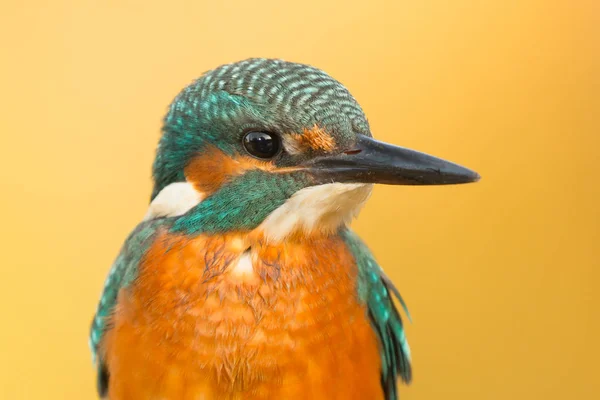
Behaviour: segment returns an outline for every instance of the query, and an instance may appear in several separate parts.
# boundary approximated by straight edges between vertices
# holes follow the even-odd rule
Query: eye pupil
[[[258,158],[266,159],[274,157],[279,152],[280,146],[279,138],[277,135],[265,132],[249,132],[244,137],[243,144],[248,153]]]

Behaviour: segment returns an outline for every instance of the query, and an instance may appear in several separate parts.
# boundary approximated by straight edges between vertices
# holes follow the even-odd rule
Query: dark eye
[[[277,135],[265,132],[258,132],[254,131],[246,134],[243,140],[243,144],[248,153],[258,158],[265,159],[274,157],[280,151],[280,139]]]

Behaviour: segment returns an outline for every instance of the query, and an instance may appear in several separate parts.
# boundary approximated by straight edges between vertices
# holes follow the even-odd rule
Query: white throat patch
[[[373,184],[354,184],[333,183],[309,187],[299,190],[282,205],[268,216],[259,227],[264,233],[266,238],[271,241],[278,242],[284,239],[293,232],[300,231],[308,234],[314,231],[327,232],[333,232],[342,225],[350,222],[352,218],[356,216],[372,192]]]

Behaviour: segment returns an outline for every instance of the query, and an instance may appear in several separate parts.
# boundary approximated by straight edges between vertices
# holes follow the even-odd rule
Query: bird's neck
[[[177,216],[172,228],[172,232],[192,235],[205,233],[209,234],[220,234],[230,232],[254,230],[272,213],[284,204],[297,191],[307,184],[300,179],[287,179],[282,181],[281,177],[259,170],[252,170],[205,198],[184,214]]]
[[[372,190],[372,185],[335,183],[315,186],[303,187],[304,183],[297,179],[282,181],[280,177],[256,170],[249,173],[206,198],[192,185],[187,183],[177,183],[167,186],[153,201],[146,216],[147,220],[160,216],[173,217],[172,232],[192,236],[200,234],[223,234],[231,232],[245,232],[262,236],[267,241],[274,243],[298,239],[303,240],[333,235],[343,226],[349,223],[367,200]]]

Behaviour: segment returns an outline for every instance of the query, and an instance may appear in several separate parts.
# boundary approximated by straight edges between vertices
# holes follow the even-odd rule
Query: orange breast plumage
[[[141,263],[137,280],[120,292],[109,330],[102,342],[101,351],[110,372],[109,398],[113,400],[146,399],[379,399],[384,397],[380,379],[380,358],[377,338],[370,324],[365,305],[359,302],[356,285],[358,272],[353,257],[342,240],[336,237],[311,238],[310,242],[298,238],[281,245],[269,245],[262,238],[239,234],[198,236],[194,238],[163,233],[155,241]]]

